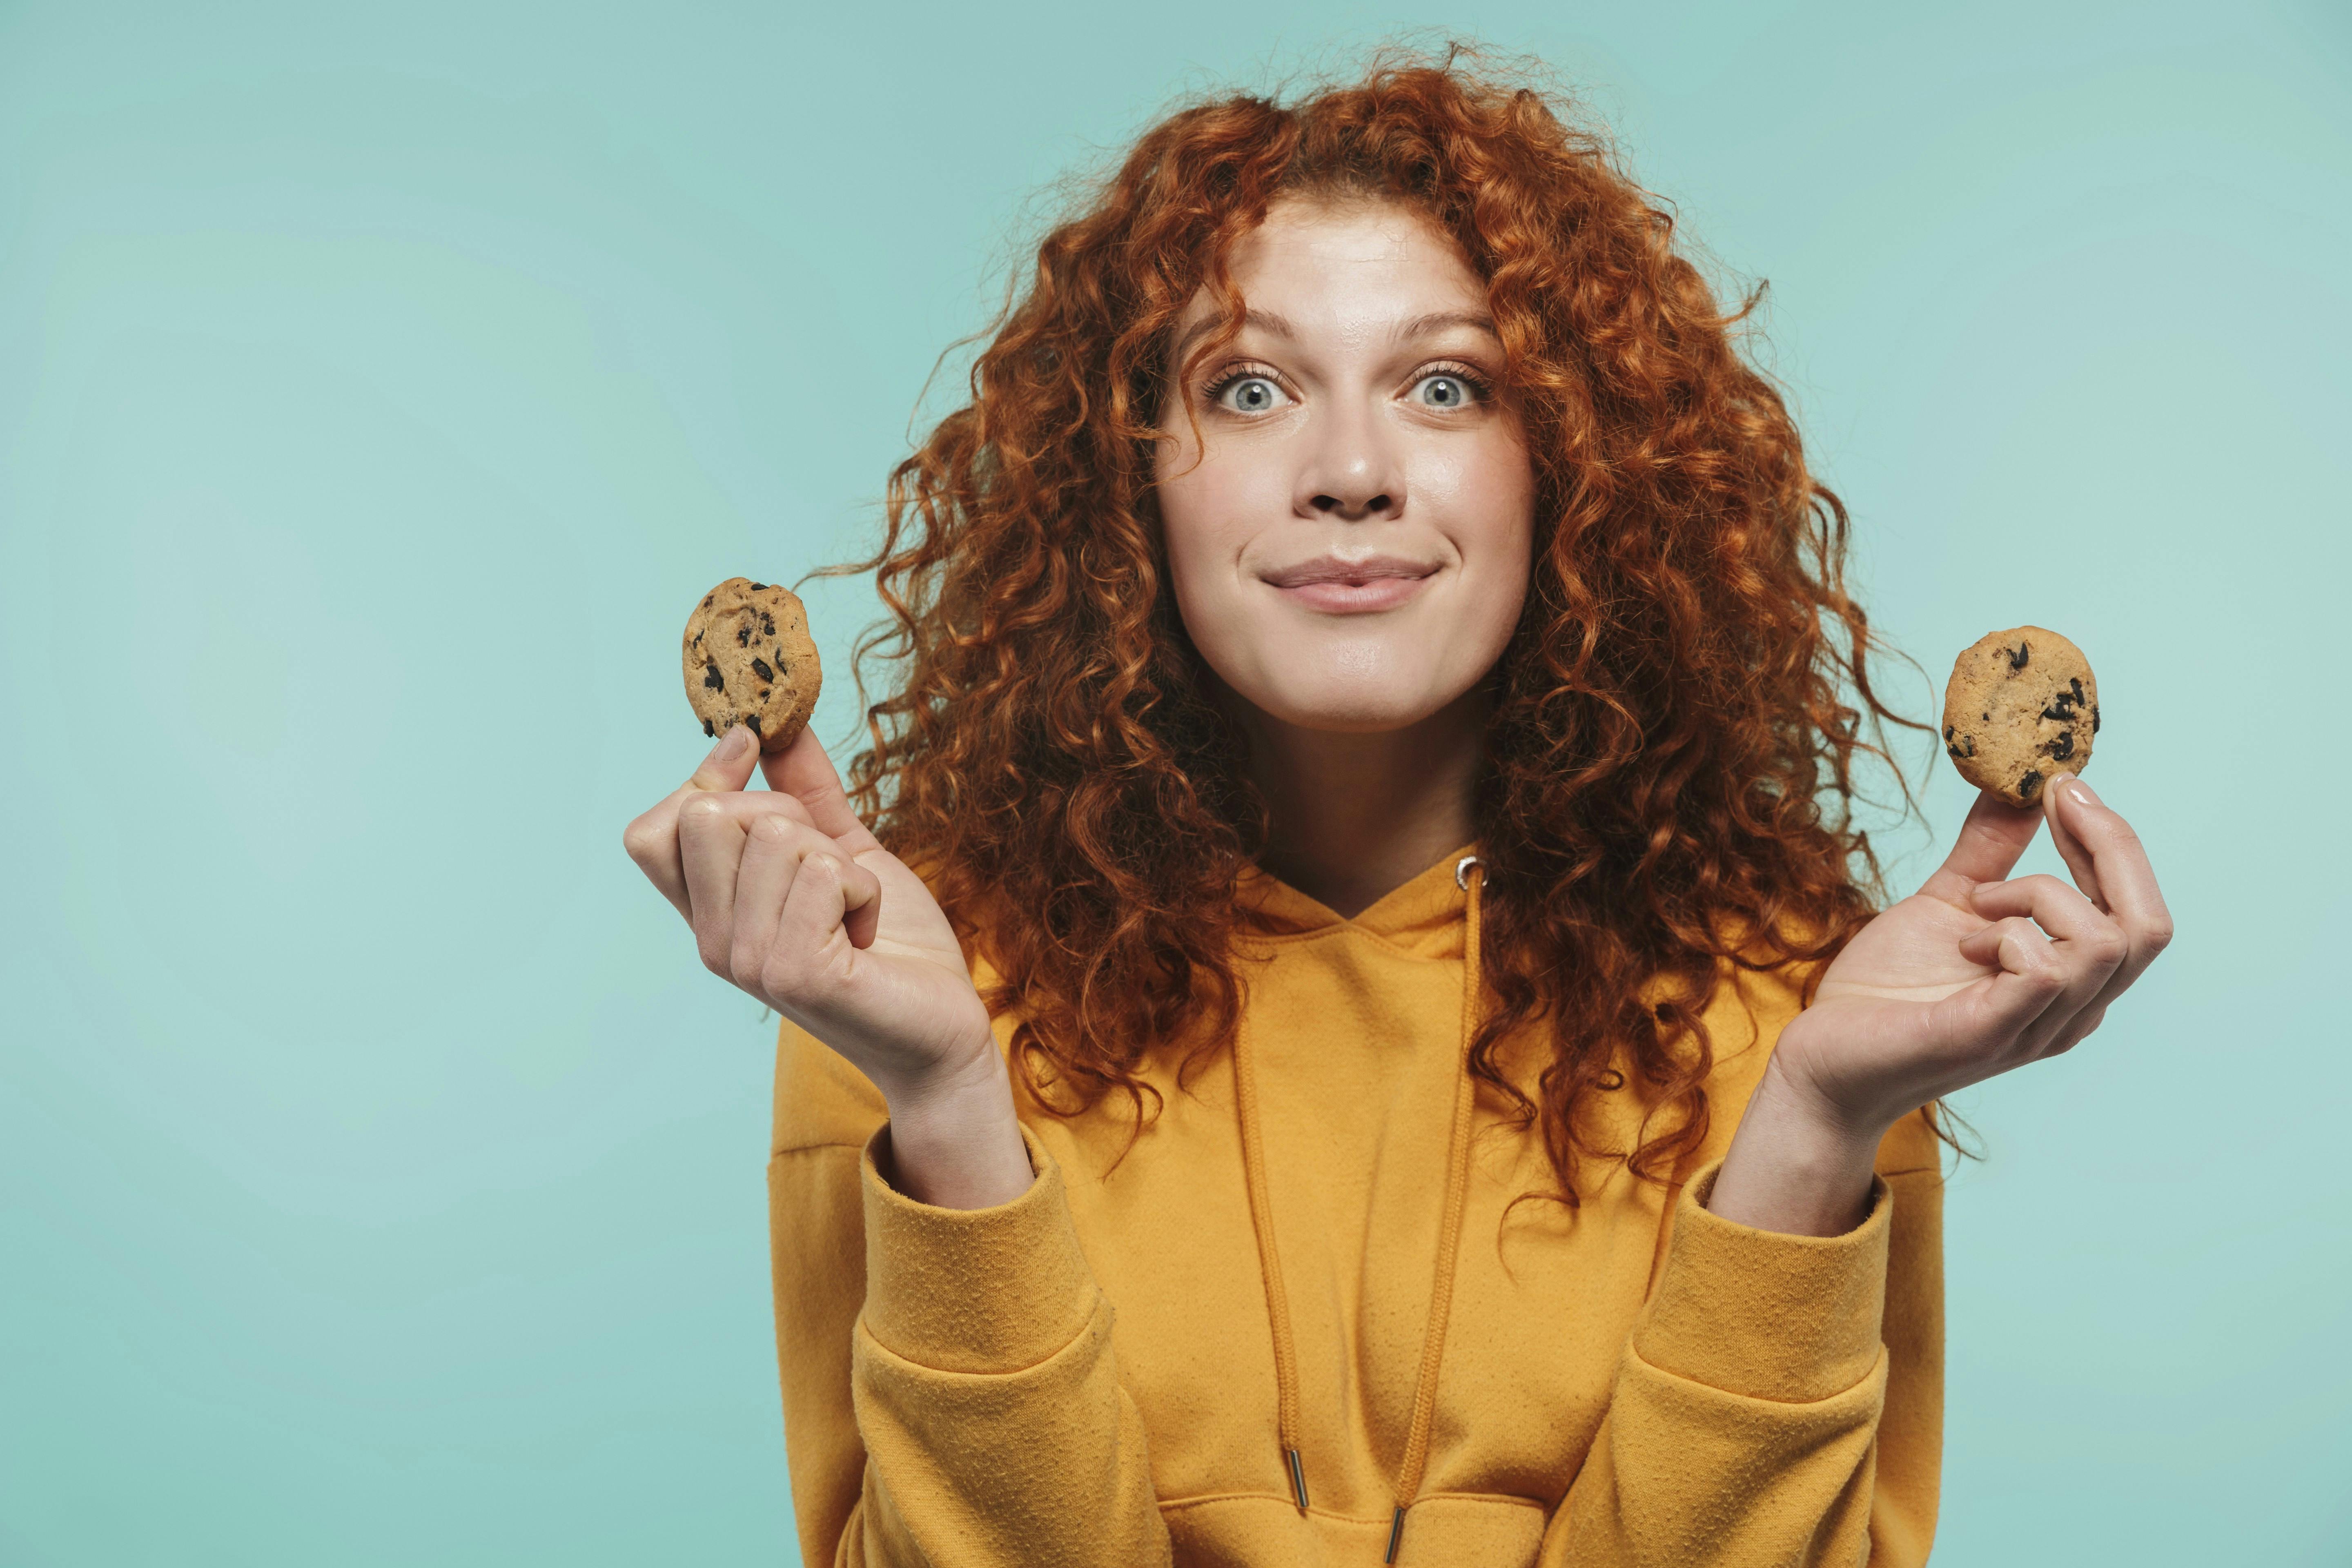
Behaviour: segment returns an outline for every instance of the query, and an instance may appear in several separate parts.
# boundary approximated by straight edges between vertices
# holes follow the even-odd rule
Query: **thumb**
[[[1991,791],[1984,791],[1971,808],[1948,858],[1922,890],[1937,897],[1964,898],[1968,887],[2006,879],[2040,827],[2042,818],[2041,808],[2011,806]]]
[[[745,787],[756,764],[757,752],[750,728],[738,724],[722,736],[688,781],[688,788],[719,792],[740,792]]]

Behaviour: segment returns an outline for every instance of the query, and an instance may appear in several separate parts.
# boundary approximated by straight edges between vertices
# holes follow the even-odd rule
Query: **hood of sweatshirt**
[[[1349,919],[1255,866],[1244,868],[1236,884],[1236,900],[1298,929],[1295,934],[1271,939],[1277,944],[1342,931],[1373,939],[1418,958],[1459,961],[1464,955],[1466,923],[1471,914],[1473,874],[1479,868],[1477,846],[1471,842],[1453,850]],[[1251,956],[1270,960],[1279,947],[1254,951]]]

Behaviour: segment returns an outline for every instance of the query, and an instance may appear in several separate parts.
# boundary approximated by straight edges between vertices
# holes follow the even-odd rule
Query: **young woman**
[[[955,411],[897,474],[878,576],[906,665],[845,788],[813,736],[761,761],[740,729],[625,834],[630,854],[689,921],[707,966],[783,1014],[771,1180],[779,1340],[793,1501],[808,1563],[869,1564],[1916,1564],[1933,1534],[1940,1440],[1939,1096],[2078,1042],[2170,934],[2148,861],[2124,820],[2063,773],[2034,812],[1979,801],[1944,865],[1917,893],[1874,914],[1869,846],[1844,814],[1864,723],[1893,717],[1871,692],[1865,618],[1840,587],[1844,510],[1806,470],[1791,421],[1642,191],[1539,99],[1445,64],[1392,68],[1290,107],[1239,97],[1180,112],[1150,131],[1085,210],[1053,232]],[[2044,819],[2078,884],[2008,873]]]

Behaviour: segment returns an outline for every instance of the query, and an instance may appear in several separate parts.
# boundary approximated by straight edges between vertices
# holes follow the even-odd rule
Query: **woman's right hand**
[[[704,965],[835,1049],[874,1081],[897,1113],[1001,1072],[1003,1063],[953,931],[926,886],[854,815],[833,764],[809,729],[780,753],[759,754],[751,730],[740,725],[722,738],[687,783],[629,824],[623,837],[629,856],[691,925]],[[771,788],[747,792],[755,757]]]

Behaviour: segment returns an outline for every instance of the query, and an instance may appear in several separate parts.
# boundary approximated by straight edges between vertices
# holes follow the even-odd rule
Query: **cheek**
[[[1415,476],[1422,496],[1461,523],[1475,523],[1487,537],[1498,539],[1513,530],[1525,534],[1532,506],[1534,480],[1527,452],[1510,434],[1499,429],[1446,449]]]
[[[1238,563],[1249,541],[1265,527],[1269,506],[1286,498],[1286,488],[1269,477],[1270,464],[1250,462],[1246,451],[1221,450],[1197,463],[1181,448],[1160,461],[1154,488],[1178,605],[1197,639],[1210,630],[1210,624],[1233,615],[1241,588]]]
[[[1526,453],[1517,441],[1500,433],[1466,448],[1429,474],[1424,495],[1440,510],[1477,590],[1474,616],[1499,639],[1505,640],[1516,621],[1531,567],[1535,481]]]
[[[1213,595],[1218,580],[1226,574],[1218,572],[1219,558],[1226,553],[1214,523],[1223,511],[1213,489],[1198,469],[1160,482],[1157,497],[1171,582],[1180,612],[1189,626],[1202,611],[1204,595]]]

